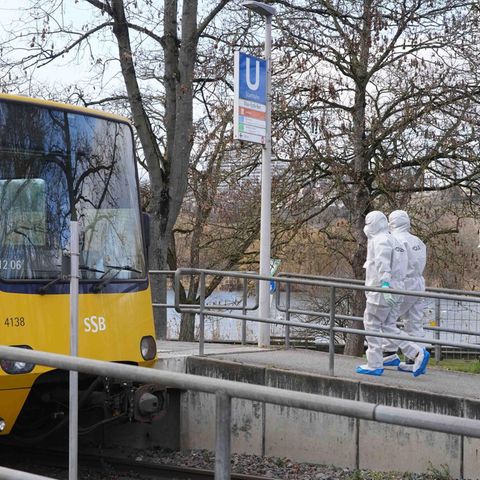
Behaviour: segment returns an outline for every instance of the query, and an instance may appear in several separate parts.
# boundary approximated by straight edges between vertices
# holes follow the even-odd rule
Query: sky
[[[88,54],[76,58],[71,52],[65,59],[57,59],[48,65],[35,69],[32,75],[32,83],[49,85],[49,89],[61,90],[70,85],[88,81],[99,65],[92,69],[92,60]],[[0,39],[2,43],[12,37],[8,33],[22,18],[22,24],[32,27],[36,24],[42,26],[41,20],[36,22],[25,12],[26,8],[32,4],[32,0],[17,0],[13,3],[9,0],[0,0]],[[79,30],[79,26],[92,19],[93,8],[81,0],[77,3],[72,0],[62,2],[61,14],[55,15],[67,27],[73,23],[76,27],[75,30]],[[30,35],[19,41],[22,51],[16,54],[18,58],[29,51],[24,49],[29,46],[31,39]],[[93,41],[92,45],[94,54],[110,47],[104,42]],[[55,27],[52,21],[51,28]]]

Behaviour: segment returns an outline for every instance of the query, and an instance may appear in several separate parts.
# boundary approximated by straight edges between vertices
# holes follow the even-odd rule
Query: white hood
[[[392,232],[396,231],[401,232],[410,232],[410,219],[408,215],[405,211],[401,210],[396,210],[389,214],[389,227]]]
[[[388,231],[388,222],[386,216],[382,212],[378,211],[373,211],[368,213],[365,219],[365,223],[364,232],[367,237],[370,238],[377,234],[382,232],[387,233]]]

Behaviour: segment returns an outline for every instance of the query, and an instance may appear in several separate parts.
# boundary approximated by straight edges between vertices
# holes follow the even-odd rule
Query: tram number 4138
[[[26,325],[25,318],[23,317],[7,317],[4,322],[4,325],[8,327],[23,327]]]

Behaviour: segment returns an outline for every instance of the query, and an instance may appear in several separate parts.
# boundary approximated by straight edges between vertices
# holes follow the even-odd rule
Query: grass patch
[[[432,362],[432,366],[440,367],[446,370],[463,372],[476,374],[480,374],[480,360],[473,360],[451,359],[445,359],[436,364]]]

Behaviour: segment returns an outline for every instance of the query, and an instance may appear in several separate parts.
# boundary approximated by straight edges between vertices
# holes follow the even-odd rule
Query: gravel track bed
[[[286,480],[410,480],[451,480],[447,469],[431,469],[424,474],[389,472],[376,472],[305,463],[296,463],[284,458],[265,457],[243,454],[232,454],[232,472],[245,474],[260,475],[273,479]],[[214,469],[214,453],[206,450],[166,451],[162,449],[146,449],[137,451],[134,458],[139,461],[143,460],[165,464],[182,465],[194,468],[209,469]]]
[[[453,480],[446,468],[436,469],[432,468],[426,473],[422,474],[391,472],[377,472],[303,463],[296,463],[285,458],[265,457],[243,454],[232,454],[232,472],[237,473],[264,476],[269,479],[282,480],[426,480]],[[214,470],[214,453],[206,450],[171,451],[157,448],[139,450],[122,448],[122,456],[138,461],[150,462],[165,465],[179,465],[194,468]],[[31,472],[61,480],[68,480],[68,472],[62,469],[38,465],[37,462],[29,462],[28,458],[21,461],[10,454],[8,461],[3,460],[0,465]],[[111,465],[105,465],[105,471],[87,468],[82,468],[80,463],[79,480],[140,480],[147,477],[134,473],[130,474],[115,472],[115,467]],[[106,450],[104,454],[108,456],[113,453]]]

